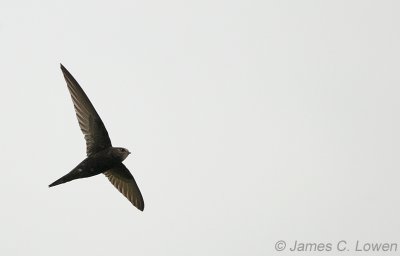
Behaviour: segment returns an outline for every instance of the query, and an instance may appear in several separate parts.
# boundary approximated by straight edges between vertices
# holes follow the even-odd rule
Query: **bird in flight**
[[[51,187],[77,179],[89,177],[103,173],[116,188],[137,208],[142,211],[144,210],[144,202],[140,191],[131,173],[122,162],[125,160],[130,153],[127,149],[119,147],[113,147],[107,131],[101,119],[85,93],[78,83],[65,67],[61,63],[61,68],[69,90],[74,106],[79,125],[86,141],[86,148],[87,158],[80,163],[71,171],[48,186]]]

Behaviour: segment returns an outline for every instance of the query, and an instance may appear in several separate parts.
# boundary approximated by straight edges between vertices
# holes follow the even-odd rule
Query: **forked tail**
[[[75,176],[77,175],[73,175],[73,173],[69,173],[64,176],[60,178],[54,182],[49,185],[49,187],[51,187],[61,184],[68,182],[77,178],[79,178]]]

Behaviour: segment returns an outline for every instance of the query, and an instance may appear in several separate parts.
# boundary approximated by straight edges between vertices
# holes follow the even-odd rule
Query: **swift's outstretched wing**
[[[87,156],[92,155],[106,148],[111,147],[111,141],[108,135],[108,133],[101,119],[87,96],[83,90],[78,83],[65,67],[61,63],[61,69],[63,73],[65,79],[73,102],[76,114],[80,127],[84,135],[86,142],[86,148]]]
[[[143,198],[139,189],[132,175],[129,171],[125,166],[125,165],[121,163],[116,167],[104,172],[105,175],[109,180],[128,200],[137,208],[142,211],[144,210],[144,203]]]

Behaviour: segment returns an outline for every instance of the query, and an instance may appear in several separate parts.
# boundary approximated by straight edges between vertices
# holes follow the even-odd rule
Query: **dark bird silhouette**
[[[125,160],[130,153],[127,149],[118,147],[113,147],[107,131],[101,119],[87,96],[78,83],[65,67],[61,63],[61,68],[69,90],[74,106],[77,118],[81,129],[84,135],[86,142],[86,146],[87,158],[80,163],[70,172],[48,186],[50,187],[65,183],[76,179],[85,178],[103,173],[109,180],[134,206],[143,212],[144,206],[144,202],[140,191],[132,175],[122,162]]]

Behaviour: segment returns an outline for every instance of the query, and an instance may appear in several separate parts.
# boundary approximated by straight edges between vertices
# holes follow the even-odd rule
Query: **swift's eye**
[[[120,151],[122,152],[126,152],[124,151],[126,150],[121,148]]]

